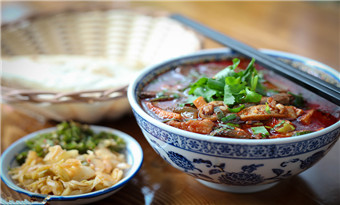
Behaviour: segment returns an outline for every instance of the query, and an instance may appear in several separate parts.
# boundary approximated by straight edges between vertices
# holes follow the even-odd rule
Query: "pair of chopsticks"
[[[185,25],[192,28],[207,37],[230,48],[231,49],[244,55],[256,59],[256,62],[268,69],[271,70],[288,79],[321,96],[338,105],[340,105],[340,88],[337,87],[318,78],[293,67],[285,63],[267,55],[247,45],[229,37],[208,27],[201,24],[179,14],[174,14],[169,17],[176,20]]]

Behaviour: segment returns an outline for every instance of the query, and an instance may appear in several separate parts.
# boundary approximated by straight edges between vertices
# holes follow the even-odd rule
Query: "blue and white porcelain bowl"
[[[287,138],[257,140],[249,139],[222,138],[198,134],[174,128],[153,118],[144,111],[139,103],[138,94],[146,84],[158,74],[174,68],[179,65],[211,61],[218,59],[226,59],[239,56],[229,50],[207,50],[167,61],[147,68],[131,83],[128,89],[128,98],[136,119],[145,137],[154,150],[165,160],[174,167],[197,179],[201,183],[212,188],[229,192],[246,193],[264,190],[271,187],[280,181],[296,175],[309,168],[324,156],[338,140],[340,133],[340,121],[320,131],[305,135]],[[310,59],[282,52],[267,50],[262,50],[262,52],[289,63],[299,69],[305,69],[312,74],[339,85],[340,81],[338,72],[323,64]],[[282,78],[277,81],[293,84],[291,91],[302,93],[305,98],[312,100],[314,94]],[[331,110],[339,113],[339,107],[323,99],[317,103],[327,103]]]
[[[127,134],[117,130],[105,127],[99,126],[91,126],[91,129],[96,133],[103,131],[112,133],[117,135],[123,139],[126,143],[126,148],[125,152],[127,163],[131,165],[131,166],[128,170],[124,172],[124,176],[119,182],[112,186],[108,188],[85,194],[66,196],[45,195],[41,194],[34,193],[26,190],[20,187],[13,181],[8,173],[8,169],[12,167],[18,166],[15,158],[17,154],[27,149],[25,143],[28,140],[35,137],[38,134],[50,132],[56,129],[56,127],[41,130],[30,134],[13,143],[12,145],[5,150],[1,157],[0,165],[1,171],[1,178],[6,185],[15,191],[21,193],[25,194],[38,201],[32,202],[26,201],[13,201],[7,202],[3,199],[1,199],[1,204],[58,204],[62,205],[73,204],[86,204],[95,202],[105,198],[113,194],[118,191],[130,180],[134,177],[141,167],[143,160],[143,152],[141,147],[137,141],[132,137]]]

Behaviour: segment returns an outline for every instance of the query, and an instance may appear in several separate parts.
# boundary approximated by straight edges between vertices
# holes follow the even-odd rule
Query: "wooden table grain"
[[[232,37],[256,48],[264,48],[285,51],[311,58],[324,63],[340,71],[339,52],[340,45],[339,30],[340,23],[338,2],[191,2],[130,2],[126,1],[118,2],[2,2],[3,23],[31,12],[47,12],[69,8],[100,7],[118,6],[127,7],[144,7],[155,10],[180,13],[196,20]],[[227,204],[235,205],[244,204],[293,204],[318,204],[333,205],[340,203],[340,165],[339,161],[340,143],[336,143],[332,150],[314,166],[303,173],[281,182],[272,188],[261,192],[249,194],[235,194],[214,190],[204,186],[189,176],[168,165],[165,161],[158,156],[146,141],[132,114],[128,113],[120,119],[108,121],[101,121],[96,124],[118,129],[131,135],[141,144],[144,152],[144,163],[137,175],[124,187],[120,191],[96,204]],[[15,110],[9,105],[1,104],[1,153],[14,141],[31,132],[56,125],[57,122],[37,119]],[[10,189],[3,183],[1,183],[1,196],[8,200],[28,199],[26,195],[18,194]],[[205,38],[205,48],[217,48],[222,46]],[[16,16],[3,16],[16,9],[20,13]]]

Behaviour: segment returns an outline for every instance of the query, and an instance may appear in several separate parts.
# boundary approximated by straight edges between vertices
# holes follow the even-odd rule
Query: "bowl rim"
[[[102,126],[94,125],[90,125],[90,127],[94,132],[98,132],[103,131],[110,132],[117,135],[123,139],[127,143],[127,147],[130,147],[130,149],[125,150],[132,159],[132,164],[128,172],[122,179],[112,186],[107,188],[92,192],[83,194],[65,196],[49,195],[40,194],[31,192],[15,184],[12,180],[8,174],[8,167],[5,167],[5,159],[9,157],[10,152],[16,147],[24,144],[26,140],[33,138],[38,134],[50,132],[57,129],[56,127],[52,127],[36,131],[29,134],[21,138],[13,143],[5,150],[1,156],[0,161],[0,166],[1,178],[4,183],[10,188],[15,191],[26,195],[30,197],[43,198],[48,201],[62,201],[77,200],[89,198],[93,198],[98,196],[106,194],[113,191],[117,191],[121,188],[128,182],[137,174],[141,167],[143,163],[144,158],[142,149],[139,143],[131,136],[119,130],[112,128]],[[13,161],[15,159],[9,159],[9,166]]]
[[[207,49],[186,55],[166,60],[166,61],[150,66],[146,68],[135,77],[130,85],[129,85],[127,94],[128,100],[132,108],[133,112],[157,127],[167,131],[181,136],[185,136],[193,139],[207,141],[215,143],[243,144],[252,145],[264,145],[282,143],[290,143],[318,137],[318,136],[323,135],[332,131],[340,127],[340,121],[330,126],[319,131],[304,135],[284,138],[264,139],[259,140],[253,139],[247,139],[227,138],[217,137],[195,133],[179,129],[165,124],[159,121],[152,117],[143,110],[139,104],[136,97],[135,92],[137,87],[144,77],[148,76],[153,71],[165,66],[182,60],[186,60],[202,56],[207,56],[217,54],[237,54],[237,53],[228,48],[221,48],[217,49]],[[315,60],[305,57],[281,51],[272,50],[268,49],[260,49],[260,51],[268,55],[275,57],[282,57],[288,59],[300,61],[312,66],[313,67],[319,69],[320,65],[321,70],[325,70],[329,72],[326,73],[331,73],[332,77],[339,75],[339,72],[328,66]],[[337,79],[340,83],[340,79],[334,78]]]

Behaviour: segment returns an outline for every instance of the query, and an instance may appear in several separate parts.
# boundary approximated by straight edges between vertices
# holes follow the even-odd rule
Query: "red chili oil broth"
[[[255,63],[256,69],[260,72],[264,72],[264,78],[268,81],[264,85],[272,89],[284,88],[284,90],[297,94],[302,94],[305,99],[306,103],[302,110],[307,111],[311,109],[317,110],[313,114],[311,124],[305,125],[298,120],[301,116],[296,119],[291,121],[295,127],[295,131],[300,131],[304,130],[317,131],[338,122],[340,118],[340,108],[311,92],[276,74],[263,68]],[[184,90],[197,80],[197,74],[204,75],[207,77],[212,77],[217,73],[228,66],[233,64],[232,60],[223,60],[225,61],[211,62],[207,62],[195,64],[179,66],[158,76],[143,88],[143,91],[152,92],[170,92],[178,90],[187,95],[187,88],[185,92]],[[164,110],[168,110],[182,104],[182,105],[186,103],[186,99],[181,98],[165,101],[153,102],[154,105],[159,108]],[[257,122],[251,125],[245,123],[241,123],[237,126],[248,133],[252,134],[251,127],[258,126],[259,124],[263,126],[273,126],[277,123],[278,119],[273,119]],[[154,118],[163,121],[167,121],[167,119],[162,119],[150,110],[144,103],[150,99],[141,99],[140,103],[145,111]],[[275,133],[272,129],[268,129],[271,138],[291,137],[288,135],[279,133]],[[246,59],[242,59],[238,67],[244,69],[248,66],[250,60]]]

